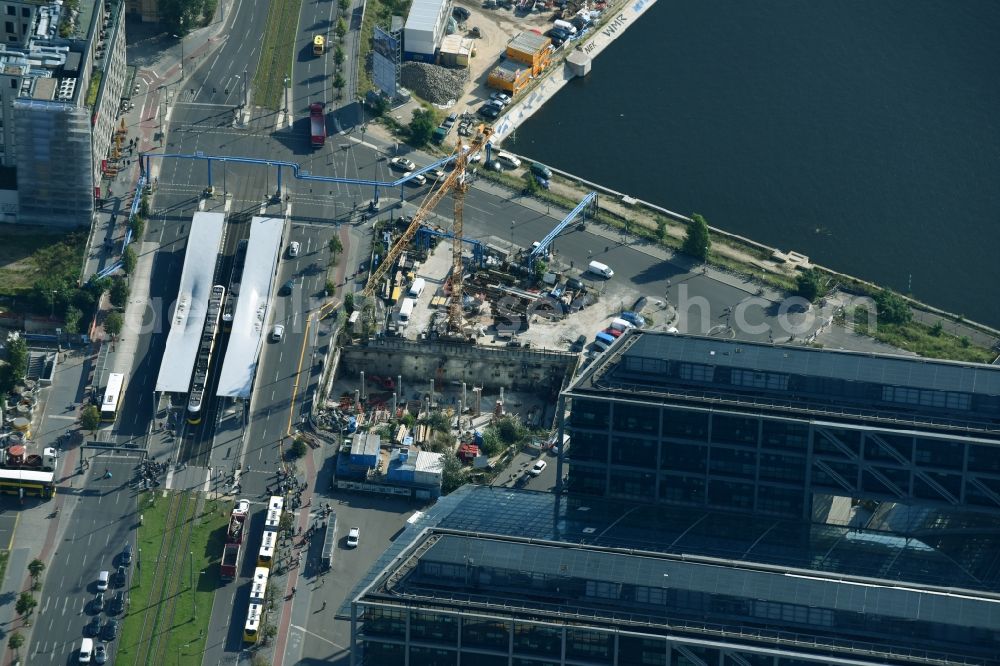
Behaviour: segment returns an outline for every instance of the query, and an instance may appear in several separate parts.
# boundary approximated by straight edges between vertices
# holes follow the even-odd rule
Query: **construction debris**
[[[413,62],[407,62],[402,65],[400,72],[401,81],[402,85],[423,99],[435,104],[444,104],[461,97],[465,85],[468,79],[468,69],[451,69],[427,63]]]

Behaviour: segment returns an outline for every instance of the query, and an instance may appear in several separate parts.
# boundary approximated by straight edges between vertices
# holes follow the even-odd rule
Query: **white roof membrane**
[[[217,396],[249,399],[263,340],[270,294],[281,248],[284,220],[279,218],[253,217],[238,299],[233,317],[232,328],[217,387]]]
[[[176,304],[170,323],[170,328],[156,384],[156,392],[188,393],[206,316],[225,219],[224,213],[198,212],[194,214],[186,249],[186,254]]]

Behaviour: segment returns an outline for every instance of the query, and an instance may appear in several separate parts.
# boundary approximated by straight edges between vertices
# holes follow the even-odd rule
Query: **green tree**
[[[122,256],[122,263],[124,270],[127,275],[132,275],[135,270],[137,262],[137,255],[131,244],[125,250]]]
[[[339,40],[342,40],[348,29],[347,24],[343,17],[338,19],[335,29],[335,33]]]
[[[882,289],[874,298],[877,309],[877,319],[880,323],[884,323],[904,325],[912,319],[912,312],[907,301],[898,295],[886,289]]]
[[[345,57],[345,53],[342,47],[339,45],[335,48],[333,57],[336,65],[339,66],[344,63]]]
[[[28,566],[28,570],[33,582],[32,583],[32,589],[38,589],[39,584],[39,580],[46,567],[45,563],[37,558],[31,561]]]
[[[17,654],[17,659],[19,659],[19,649],[25,644],[25,637],[20,633],[16,631],[8,637],[8,647]]]
[[[529,170],[522,175],[525,182],[525,190],[531,194],[535,194],[539,191],[540,187],[533,173]]]
[[[100,412],[97,406],[91,404],[83,408],[80,419],[81,424],[81,428],[92,433],[96,432],[100,425],[100,421],[101,417]]]
[[[815,301],[822,291],[821,278],[820,274],[814,269],[811,269],[800,272],[796,277],[796,286],[794,291],[795,295],[802,297],[811,302]]]
[[[930,334],[938,338],[942,334],[944,329],[942,320],[938,320],[931,328]]]
[[[131,220],[130,225],[134,241],[141,241],[145,231],[145,221],[144,217],[140,215],[136,215]]]
[[[409,141],[413,146],[420,147],[425,145],[430,139],[435,128],[435,118],[432,111],[425,109],[419,109],[414,112],[408,127],[408,133]]]
[[[111,304],[115,307],[122,308],[127,304],[129,293],[129,285],[123,276],[116,276],[110,289],[109,296]]]
[[[547,262],[541,259],[536,259],[533,266],[534,277],[537,282],[540,282],[543,278],[548,268]]]
[[[150,210],[149,197],[146,195],[142,195],[140,202],[139,213],[143,218],[148,218],[150,214]]]
[[[16,613],[26,619],[30,617],[38,603],[31,593],[26,591],[20,594],[16,603],[15,607]]]
[[[343,246],[341,241],[338,236],[334,235],[328,242],[328,248],[332,256],[333,261],[337,261],[336,260],[337,255],[343,251]]]
[[[307,451],[307,445],[303,439],[296,437],[289,448],[287,455],[289,459],[298,459],[303,457]]]
[[[350,6],[350,0],[338,0],[338,6],[341,12],[342,13],[347,12]]]
[[[459,459],[452,453],[446,452],[444,456],[442,472],[442,495],[446,495],[465,484],[465,471]]]
[[[657,220],[657,238],[664,241],[667,237],[668,226],[666,220],[659,218]]]
[[[342,94],[342,90],[346,85],[346,81],[343,76],[339,73],[337,73],[332,83],[333,86],[337,91],[338,98]]]
[[[353,313],[355,307],[354,302],[354,298],[353,293],[347,293],[344,298],[344,309],[346,314],[349,315]]]
[[[104,324],[104,329],[112,338],[116,338],[121,333],[123,326],[123,318],[120,312],[110,312],[105,319]]]
[[[82,318],[82,313],[80,309],[70,304],[65,311],[63,319],[64,319],[63,330],[69,334],[78,334],[80,331],[80,322]]]
[[[692,215],[692,221],[688,224],[684,240],[681,248],[683,252],[703,261],[707,259],[710,248],[710,241],[708,225],[704,218],[699,214],[696,213]]]
[[[28,353],[26,341],[21,335],[8,337],[7,346],[7,352],[8,356],[7,361],[10,369],[11,377],[15,383],[23,381],[27,372],[28,362]]]
[[[327,297],[334,295],[336,290],[336,286],[333,280],[328,279],[325,283],[324,288]]]

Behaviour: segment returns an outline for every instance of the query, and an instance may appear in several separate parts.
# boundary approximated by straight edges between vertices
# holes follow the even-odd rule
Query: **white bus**
[[[269,570],[264,567],[257,567],[254,572],[250,594],[250,603],[264,603],[269,574]]]
[[[262,544],[259,550],[257,565],[259,567],[264,567],[270,569],[274,561],[274,556],[277,543],[277,532],[273,531],[264,531],[262,539]]]
[[[248,614],[244,629],[244,641],[250,643],[256,643],[259,639],[261,626],[263,625],[264,615],[264,605],[260,603],[250,603],[248,609]]]
[[[121,373],[111,373],[108,378],[107,386],[105,390],[101,407],[101,420],[105,422],[114,422],[117,418],[123,397],[124,389],[125,375]]]

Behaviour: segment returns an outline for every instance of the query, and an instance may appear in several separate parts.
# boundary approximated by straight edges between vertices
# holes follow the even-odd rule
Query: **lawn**
[[[0,550],[0,581],[3,581],[5,573],[9,558],[9,551],[4,550]]]
[[[260,59],[253,79],[254,101],[257,105],[276,110],[282,107],[282,101],[284,78],[292,76],[292,64],[301,0],[275,0],[270,5]]]
[[[56,232],[43,228],[6,226],[0,234],[0,295],[12,296],[21,295],[30,290],[36,281],[44,277],[75,283],[79,279],[87,236],[86,231]]]
[[[122,666],[137,665],[145,656],[145,650],[137,649],[143,628],[143,608],[163,603],[160,596],[167,587],[152,589],[158,564],[167,568],[167,576],[174,578],[177,594],[170,627],[158,626],[156,632],[167,631],[167,635],[159,644],[161,653],[183,659],[183,655],[195,655],[203,653],[215,590],[218,586],[218,563],[227,523],[228,506],[212,500],[204,501],[195,515],[189,545],[180,552],[165,552],[163,536],[168,532],[180,531],[184,525],[186,510],[179,510],[171,525],[166,525],[171,501],[180,499],[177,493],[159,494],[145,493],[140,497],[139,504],[143,520],[138,536],[137,566],[134,571],[133,586],[130,592],[130,613],[124,620],[116,663]],[[158,613],[150,613],[147,622],[162,622],[169,621]],[[196,588],[193,602],[190,581],[196,577]]]

